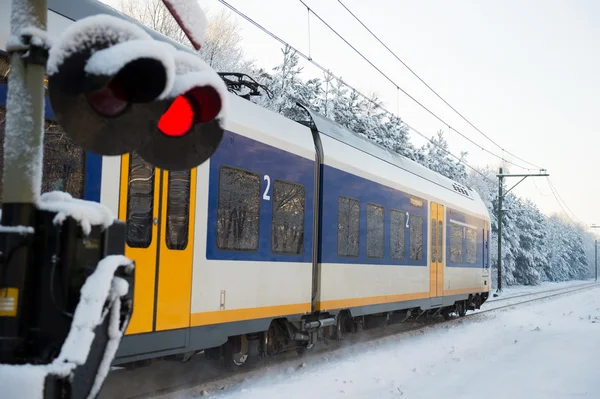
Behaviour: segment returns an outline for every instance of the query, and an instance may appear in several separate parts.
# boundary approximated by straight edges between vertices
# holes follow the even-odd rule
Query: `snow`
[[[53,42],[49,35],[47,31],[32,26],[28,26],[21,30],[21,35],[30,37],[30,43],[34,45],[42,48],[49,49],[52,47]]]
[[[70,194],[58,191],[51,192],[42,194],[38,205],[40,209],[54,212],[58,212],[54,220],[54,224],[61,224],[65,221],[67,217],[72,217],[80,223],[83,230],[84,234],[89,235],[93,225],[100,225],[107,229],[114,222],[115,218],[110,210],[105,206],[99,203],[77,199],[73,198]]]
[[[207,21],[206,15],[200,7],[197,0],[163,0],[163,1],[172,14],[197,50],[204,44]]]
[[[42,399],[44,395],[44,382],[46,375],[52,374],[65,377],[73,373],[77,366],[84,364],[89,353],[94,336],[94,329],[101,324],[106,316],[105,305],[107,301],[113,303],[109,317],[111,321],[109,328],[109,343],[99,371],[94,382],[89,398],[95,397],[108,371],[109,366],[123,333],[119,328],[119,318],[120,296],[125,295],[128,289],[128,283],[124,280],[114,276],[115,271],[123,265],[131,271],[134,263],[122,255],[111,255],[100,261],[96,269],[88,278],[81,289],[81,298],[75,311],[71,328],[58,356],[50,365],[0,365],[0,384],[3,388],[2,399]]]
[[[10,82],[8,86],[5,131],[4,154],[4,187],[16,187],[12,190],[4,190],[3,202],[20,202],[37,201],[42,181],[42,146],[41,139],[43,135],[43,124],[39,126],[39,130],[37,132],[33,117],[33,100],[25,86],[25,72],[22,68],[12,67],[10,74]],[[39,108],[40,115],[35,115],[39,120],[43,120],[44,105]],[[25,132],[32,132],[26,135]]]
[[[11,5],[11,33],[16,36],[20,35],[19,34],[19,30],[26,26],[30,25],[32,21],[37,25],[39,25],[39,21],[36,21],[34,18],[35,13],[31,2],[25,1],[13,1]]]
[[[190,72],[207,71],[213,70],[208,63],[196,55],[185,51],[177,50],[174,55],[176,67],[176,71],[177,75],[182,75]]]
[[[151,36],[141,28],[121,18],[101,14],[81,19],[69,26],[62,34],[59,39],[52,47],[49,52],[49,56],[47,64],[47,71],[48,75],[55,75],[58,71],[61,64],[71,55],[87,48],[93,43],[107,41],[114,44],[132,40],[151,40]]]
[[[192,72],[181,76],[177,76],[169,96],[173,98],[186,92],[195,87],[209,86],[215,89],[221,99],[221,109],[218,116],[225,117],[227,106],[227,89],[224,82],[216,73],[209,71],[204,71],[200,72]]]
[[[512,286],[504,287],[498,297],[491,296],[487,301],[487,303],[522,295],[540,293],[538,292],[553,290],[565,289],[590,282],[594,282],[591,280],[570,280],[572,281],[554,282],[544,282],[535,286]],[[495,291],[492,291],[492,295],[496,292]]]
[[[157,60],[161,62],[165,69],[167,78],[164,90],[159,96],[160,100],[170,92],[175,74],[175,64],[173,56],[175,49],[173,46],[167,43],[154,40],[141,40],[131,40],[94,53],[87,62],[85,68],[85,72],[92,74],[110,76],[116,75],[123,66],[139,58],[148,58]]]
[[[555,399],[571,397],[598,397],[600,385],[596,370],[600,369],[600,358],[594,349],[600,344],[600,287],[578,293],[515,308],[480,314],[449,324],[425,328],[421,331],[396,335],[373,342],[358,345],[357,354],[348,354],[342,349],[314,360],[298,360],[299,367],[249,379],[230,391],[220,395],[207,394],[211,397],[257,399],[279,398],[284,392],[286,399],[327,398],[408,398],[430,399],[445,398],[478,399],[484,397],[490,399],[502,398]]]
[[[206,62],[196,55],[183,51],[176,51],[174,54],[176,73],[176,77],[170,93],[168,97],[174,98],[186,92],[194,87],[207,86],[214,88],[221,99],[221,109],[217,117],[225,118],[229,94],[226,86],[224,82],[216,72]]]
[[[17,233],[22,235],[33,234],[34,232],[34,228],[30,226],[1,226],[0,224],[0,233]]]

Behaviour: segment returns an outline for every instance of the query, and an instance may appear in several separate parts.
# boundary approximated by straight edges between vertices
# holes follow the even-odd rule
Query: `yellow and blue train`
[[[339,338],[373,320],[394,313],[409,315],[459,313],[478,308],[488,299],[491,284],[489,247],[490,217],[478,193],[357,135],[307,108],[304,121],[293,121],[232,94],[223,140],[211,159],[193,170],[173,173],[157,169],[135,154],[107,158],[84,152],[70,145],[59,128],[49,129],[45,139],[44,189],[69,191],[74,196],[104,204],[128,225],[126,255],[136,261],[134,313],[114,364],[124,364],[158,358],[186,358],[203,350],[210,358],[224,359],[228,365],[241,365],[255,349],[264,356],[292,348],[302,352],[322,338]],[[55,38],[73,21],[97,13],[119,14],[95,0],[49,0],[49,34]],[[4,49],[9,32],[9,4],[5,1],[0,10],[0,50]],[[6,102],[6,80],[0,83],[0,112]],[[52,121],[52,110],[47,102],[46,117]],[[3,52],[0,66],[8,65]],[[151,31],[159,40],[169,40]]]

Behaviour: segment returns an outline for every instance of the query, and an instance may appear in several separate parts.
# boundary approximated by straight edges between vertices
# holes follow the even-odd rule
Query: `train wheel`
[[[467,311],[466,307],[466,303],[463,301],[462,301],[457,304],[457,308],[458,314],[460,317],[464,317],[465,316]]]
[[[449,320],[451,317],[451,311],[448,309],[444,309],[441,313],[442,317],[443,315],[444,320]]]
[[[343,311],[342,311],[337,315],[336,320],[336,324],[333,338],[338,341],[344,340],[344,336],[346,331],[347,317],[345,312]]]

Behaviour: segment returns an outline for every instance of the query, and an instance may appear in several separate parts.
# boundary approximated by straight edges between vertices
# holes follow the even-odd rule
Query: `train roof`
[[[379,159],[380,160],[399,168],[409,173],[419,177],[433,184],[437,185],[453,192],[457,195],[476,201],[481,201],[479,195],[469,187],[461,184],[438,173],[398,153],[384,147],[367,138],[360,135],[352,131],[330,119],[307,107],[302,106],[309,114],[316,128],[320,133],[339,141],[345,144]]]

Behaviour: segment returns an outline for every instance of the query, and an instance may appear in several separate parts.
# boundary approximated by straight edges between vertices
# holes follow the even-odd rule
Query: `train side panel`
[[[372,311],[369,306],[405,301],[429,299],[429,270],[427,254],[428,221],[428,207],[424,192],[407,188],[416,186],[417,175],[401,176],[396,168],[342,142],[323,135],[321,137],[326,163],[323,167],[322,236],[320,280],[317,310],[329,310],[354,308],[353,315]],[[413,235],[412,249],[410,239],[411,231]]]
[[[453,305],[455,301],[466,299],[469,294],[489,291],[489,270],[484,267],[484,226],[488,225],[487,211],[477,194],[405,158],[398,158],[376,149],[363,150],[365,143],[353,137],[344,136],[344,128],[335,125],[329,134],[321,134],[325,163],[323,167],[322,231],[319,286],[317,310],[350,309],[353,316],[413,307],[430,308]],[[448,263],[451,248],[455,249],[456,243],[449,241],[450,221],[461,223],[469,222],[476,225],[460,231],[465,235],[460,240],[460,255],[466,257],[469,253],[468,261],[452,257],[453,262]],[[315,118],[318,127],[332,127]],[[432,261],[433,253],[441,258]],[[432,215],[430,207],[435,208],[436,214]],[[437,226],[434,233],[432,223]]]
[[[235,329],[239,331],[240,323],[246,323],[245,332],[263,331],[267,329],[272,318],[306,313],[311,311],[313,197],[314,173],[314,143],[309,129],[233,95],[230,99],[230,110],[222,143],[209,161],[198,168],[198,192],[196,234],[192,291],[191,326],[200,326],[224,331],[236,323]]]

